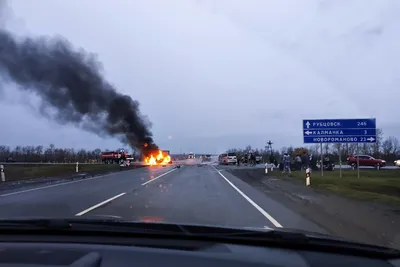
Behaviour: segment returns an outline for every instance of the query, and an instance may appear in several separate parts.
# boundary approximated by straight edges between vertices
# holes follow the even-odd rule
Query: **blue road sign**
[[[367,118],[369,119],[334,119],[312,120],[303,120],[303,135],[304,143],[376,143],[376,119]]]

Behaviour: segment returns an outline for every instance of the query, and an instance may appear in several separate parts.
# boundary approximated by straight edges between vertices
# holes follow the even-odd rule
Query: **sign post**
[[[357,177],[360,178],[359,169],[359,146],[357,143]]]
[[[305,144],[314,144],[321,143],[321,175],[323,175],[323,165],[322,144],[325,143],[357,143],[357,155],[358,153],[358,144],[363,143],[376,143],[376,118],[365,118],[363,119],[325,119],[303,120],[303,140]],[[357,156],[357,166],[358,178],[359,176],[359,160]],[[341,155],[339,160],[341,164]],[[341,174],[341,168],[340,170],[340,176]]]
[[[321,171],[321,175],[323,178],[323,148],[322,143],[320,143],[321,155],[321,160],[320,165]]]
[[[342,169],[341,164],[342,166],[341,153],[342,150],[341,149],[341,145],[340,143],[338,148],[339,160],[339,167],[340,177],[342,177]]]

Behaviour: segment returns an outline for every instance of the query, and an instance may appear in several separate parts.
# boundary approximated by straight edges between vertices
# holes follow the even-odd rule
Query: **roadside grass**
[[[38,164],[19,164],[15,165],[13,164],[7,165],[7,163],[4,167],[6,177],[6,181],[14,181],[23,180],[46,177],[55,177],[60,176],[64,177],[76,174],[76,164],[56,164],[52,165]],[[118,164],[80,164],[79,167],[79,173],[98,173],[114,171],[118,171],[120,168]]]
[[[334,171],[324,171],[323,176],[321,176],[321,171],[314,171],[311,175],[311,187],[327,190],[347,197],[361,200],[378,201],[393,204],[400,204],[400,170],[360,170],[360,178],[357,177],[357,170],[342,170],[342,177],[340,177],[340,173],[338,169]],[[293,171],[290,176],[281,173],[281,177],[285,176],[299,180],[305,183],[305,171]]]

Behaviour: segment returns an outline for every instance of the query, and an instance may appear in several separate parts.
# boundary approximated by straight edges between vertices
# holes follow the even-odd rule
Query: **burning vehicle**
[[[151,152],[149,155],[145,156],[144,161],[146,164],[153,165],[163,165],[172,164],[172,160],[170,155],[170,151],[168,150],[159,150],[156,152]]]

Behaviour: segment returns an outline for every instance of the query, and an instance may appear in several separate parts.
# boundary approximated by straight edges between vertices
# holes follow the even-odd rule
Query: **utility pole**
[[[271,161],[273,161],[272,148],[272,144],[273,144],[271,140],[270,139],[267,143],[267,147],[266,147],[269,152],[270,156],[270,160],[269,158],[270,163],[274,163]]]

